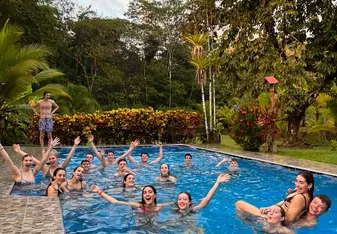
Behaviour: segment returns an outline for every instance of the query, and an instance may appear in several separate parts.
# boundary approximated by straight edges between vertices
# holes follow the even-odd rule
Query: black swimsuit
[[[306,212],[307,208],[307,201],[305,196],[303,195],[305,194],[297,194],[295,195],[290,197],[286,197],[284,200],[284,204],[286,208],[289,208],[287,204],[287,202],[291,203],[291,201],[294,197],[298,195],[302,195],[304,199],[305,203],[304,207],[298,216],[299,218]]]

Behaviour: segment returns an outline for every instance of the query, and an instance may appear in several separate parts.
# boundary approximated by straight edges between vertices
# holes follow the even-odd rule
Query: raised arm
[[[88,140],[92,149],[96,155],[99,160],[101,161],[102,167],[103,168],[107,167],[106,166],[106,161],[103,156],[99,153],[96,147],[93,142],[94,141],[94,137],[93,135],[89,135],[88,138]]]
[[[52,104],[53,107],[54,105],[54,108],[52,112],[53,115],[59,108],[59,107],[56,103],[55,101],[51,100],[50,100]]]
[[[150,162],[150,164],[154,164],[160,162],[161,161],[163,156],[162,144],[160,141],[158,144],[159,148],[159,152],[158,156],[154,161]]]
[[[80,142],[81,141],[79,135],[78,137],[74,139],[74,144],[70,152],[69,153],[69,154],[62,164],[61,165],[62,168],[66,168],[68,165],[70,161],[76,150],[76,148]]]
[[[141,207],[141,204],[136,202],[127,202],[119,201],[116,199],[110,196],[105,193],[95,185],[93,184],[91,187],[92,192],[98,193],[98,195],[99,195],[109,202],[118,205],[123,205],[127,206],[136,207],[138,208]]]
[[[139,140],[136,140],[132,142],[131,141],[129,149],[121,156],[116,159],[116,163],[117,162],[121,159],[125,158],[127,155],[129,159],[131,162],[137,162],[136,160],[132,158],[131,154],[135,147],[136,147],[140,144]],[[129,154],[130,156],[134,161],[133,161],[129,158]]]
[[[228,158],[224,158],[223,160],[216,165],[216,167],[220,167],[223,163],[228,162],[231,160]]]
[[[23,157],[23,156],[27,155],[27,153],[21,150],[20,145],[18,144],[13,144],[13,150],[21,156]],[[37,165],[40,161],[31,155],[33,162],[33,163]]]
[[[220,183],[227,182],[229,181],[230,177],[230,175],[226,174],[223,174],[219,175],[216,181],[213,186],[209,191],[206,197],[202,200],[200,204],[194,207],[196,209],[200,209],[206,207],[209,203],[216,191]]]
[[[49,155],[53,149],[53,147],[54,147],[60,143],[60,142],[59,138],[56,137],[51,143],[51,144],[48,148],[47,152],[44,154],[40,162],[34,167],[33,171],[34,175],[35,175],[40,171],[42,167],[45,163],[47,160]]]
[[[5,160],[7,166],[9,170],[12,175],[13,179],[17,176],[19,176],[21,173],[19,169],[13,162],[6,151],[5,150],[1,143],[0,144],[0,153]]]

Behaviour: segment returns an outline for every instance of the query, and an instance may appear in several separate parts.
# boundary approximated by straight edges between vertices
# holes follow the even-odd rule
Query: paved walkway
[[[2,159],[0,158],[0,215],[0,233],[4,233],[8,234],[15,233],[25,233],[39,234],[37,233],[60,234],[64,234],[63,218],[59,200],[58,198],[37,197],[15,196],[9,195],[12,189],[13,182],[8,172],[8,170]],[[266,154],[262,153],[256,153],[234,150],[225,150],[212,146],[203,145],[203,147],[193,146],[192,147],[234,155],[238,157],[266,162],[269,163],[281,165],[289,167],[309,170],[315,172],[337,176],[337,166],[333,165],[292,158],[290,157]],[[20,165],[20,157],[15,154],[10,147],[5,147],[7,151],[17,166]],[[39,155],[39,148],[35,147],[22,147],[25,152],[35,155]]]
[[[63,218],[60,203],[58,198],[51,199],[46,197],[39,197],[13,196],[9,195],[13,186],[13,181],[8,171],[7,167],[3,162],[3,160],[0,156],[0,233],[9,234],[29,234],[27,233],[36,234],[42,234],[46,233],[51,234],[64,234]],[[20,165],[20,157],[15,154],[10,147],[5,147],[7,151],[16,165]],[[25,152],[35,155],[39,155],[38,150],[40,148],[32,147],[23,148]]]

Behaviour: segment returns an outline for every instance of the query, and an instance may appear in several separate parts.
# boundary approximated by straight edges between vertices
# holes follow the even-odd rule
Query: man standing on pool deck
[[[48,139],[48,147],[50,146],[52,139],[52,126],[53,128],[52,116],[59,108],[59,106],[52,100],[50,98],[51,94],[47,90],[43,95],[43,99],[38,101],[38,102],[33,105],[31,105],[31,107],[35,114],[40,116],[39,123],[39,128],[40,136],[39,138],[42,151],[44,151],[44,133],[47,133]],[[40,113],[38,113],[36,109],[38,106],[39,108]],[[53,109],[52,111],[52,107],[56,107]]]

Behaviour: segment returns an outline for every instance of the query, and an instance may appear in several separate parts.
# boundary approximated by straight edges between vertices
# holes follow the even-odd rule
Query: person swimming
[[[62,194],[62,192],[60,188],[61,184],[65,181],[66,175],[66,171],[64,168],[58,167],[60,168],[55,169],[53,173],[53,177],[52,180],[48,186],[46,190],[45,196],[47,196],[50,198],[56,197],[61,194]]]
[[[179,212],[184,213],[192,212],[196,212],[203,208],[207,207],[207,206],[214,195],[220,183],[228,182],[230,179],[230,175],[226,174],[220,174],[217,178],[217,179],[213,186],[209,191],[206,197],[197,205],[193,206],[192,202],[192,198],[189,192],[181,192],[178,196],[177,202],[175,203],[177,207]]]
[[[153,186],[149,185],[144,186],[142,192],[142,198],[141,202],[128,202],[120,201],[108,195],[102,191],[99,187],[94,184],[91,186],[91,190],[99,195],[109,202],[114,204],[119,205],[129,206],[134,208],[138,208],[138,211],[142,213],[156,213],[160,211],[163,207],[170,205],[172,205],[172,203],[157,204],[157,194],[156,190]]]
[[[41,169],[44,164],[47,160],[49,155],[53,148],[54,147],[59,144],[59,138],[56,137],[53,141],[52,139],[51,145],[48,148],[47,152],[43,155],[42,160],[33,168],[31,168],[33,160],[32,156],[28,155],[24,155],[22,158],[22,164],[21,168],[18,168],[13,162],[4,148],[0,142],[0,153],[3,157],[4,158],[8,168],[14,181],[19,185],[23,185],[35,183],[35,177]]]
[[[66,159],[60,164],[59,163],[59,158],[56,150],[53,151],[49,154],[48,159],[49,165],[44,164],[42,168],[43,176],[46,178],[52,178],[55,170],[60,167],[62,168],[66,168],[70,162],[76,150],[76,148],[80,142],[80,137],[78,137],[74,139],[74,144]],[[27,153],[21,150],[21,149],[20,145],[16,144],[13,145],[13,150],[17,153],[22,156],[27,155]],[[35,163],[36,165],[40,163],[41,162],[34,157],[32,157],[34,165]]]
[[[297,175],[295,183],[296,189],[294,192],[288,194],[285,199],[277,204],[281,206],[286,212],[286,216],[285,221],[288,223],[294,222],[303,216],[308,207],[309,204],[312,198],[313,193],[314,189],[314,176],[309,172],[305,171],[301,172]],[[260,209],[246,202],[242,201],[238,201],[235,205],[236,205],[237,209],[257,216],[261,214],[267,214],[270,210],[271,207],[262,208]]]
[[[176,177],[170,174],[170,170],[169,165],[164,163],[160,165],[160,176],[159,176],[155,179],[159,182],[167,182],[176,183],[177,181]]]
[[[151,165],[157,163],[161,161],[163,157],[163,153],[162,144],[161,142],[158,143],[159,149],[158,157],[154,160],[150,162],[148,162],[149,157],[148,153],[141,153],[141,161],[139,162],[133,158],[131,154],[130,154],[127,156],[130,162],[131,162],[144,165]]]
[[[84,172],[84,168],[82,166],[78,166],[73,170],[71,179],[67,181],[64,182],[60,187],[62,192],[80,191],[86,188],[86,182],[83,181],[82,176]]]

